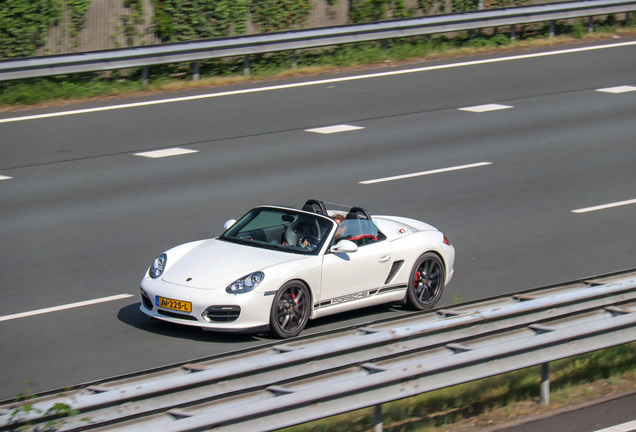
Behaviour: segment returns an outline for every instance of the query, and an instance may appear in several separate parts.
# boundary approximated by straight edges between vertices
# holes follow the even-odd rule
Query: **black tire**
[[[274,298],[270,315],[270,335],[279,338],[288,338],[297,336],[305,327],[309,318],[311,306],[311,300],[308,288],[301,281],[290,281],[281,287]]]
[[[406,296],[408,306],[416,310],[424,310],[433,308],[440,298],[444,289],[445,281],[445,267],[438,255],[429,252],[420,256],[414,265],[410,275]]]

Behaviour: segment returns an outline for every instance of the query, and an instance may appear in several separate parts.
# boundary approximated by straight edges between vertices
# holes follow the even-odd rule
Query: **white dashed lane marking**
[[[316,133],[323,134],[328,134],[344,132],[356,130],[364,129],[364,127],[349,125],[336,125],[334,126],[323,127],[319,128],[307,129],[306,132]]]
[[[0,175],[0,181],[4,180],[8,180],[13,178],[12,177]]]
[[[633,200],[629,200],[618,202],[595,206],[591,207],[574,210],[573,209],[572,213],[578,213],[576,214],[584,213],[601,210],[622,206],[636,204],[636,199],[631,199]]]
[[[187,154],[193,153],[197,153],[199,150],[194,150],[179,148],[172,148],[168,149],[136,153],[133,155],[150,158],[159,158],[168,157]]]
[[[394,176],[375,179],[370,180],[360,181],[359,184],[371,184],[390,181],[428,175],[460,170],[479,167],[493,164],[490,162],[480,162],[471,164],[450,167],[432,170],[413,173]]]
[[[133,297],[131,294],[122,294],[101,298],[64,305],[40,309],[32,311],[9,315],[0,316],[0,322],[5,321],[48,313],[97,304],[117,300]]]
[[[598,92],[602,92],[616,94],[629,92],[634,91],[636,91],[636,86],[625,85],[623,86],[611,87],[597,90]]]
[[[498,110],[509,109],[514,107],[506,105],[498,104],[486,104],[484,105],[475,106],[471,107],[459,108],[460,111],[464,111],[480,113]]]

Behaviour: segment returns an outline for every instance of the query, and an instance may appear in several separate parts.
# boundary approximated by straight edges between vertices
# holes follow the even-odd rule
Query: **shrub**
[[[3,0],[0,4],[0,58],[25,57],[34,55],[38,49],[45,44],[48,35],[49,27],[61,18],[62,6],[60,0]]]

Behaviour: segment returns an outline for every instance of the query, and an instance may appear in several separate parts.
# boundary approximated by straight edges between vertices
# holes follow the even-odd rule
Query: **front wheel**
[[[409,285],[407,291],[407,304],[412,308],[418,310],[424,310],[433,308],[440,298],[444,289],[445,279],[445,270],[444,265],[440,258],[434,253],[429,252],[420,256],[413,267],[409,280]]]
[[[301,281],[291,281],[282,286],[275,296],[270,315],[270,333],[274,336],[281,338],[288,338],[296,336],[305,328],[309,318],[311,301],[308,288]]]

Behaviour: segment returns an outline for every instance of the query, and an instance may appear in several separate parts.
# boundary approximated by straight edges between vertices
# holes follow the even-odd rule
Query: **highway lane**
[[[138,284],[145,269],[159,252],[176,244],[218,234],[224,221],[259,203],[302,204],[309,196],[335,202],[363,204],[374,213],[398,214],[427,220],[447,233],[458,250],[456,278],[447,289],[440,305],[464,299],[489,296],[635,266],[634,204],[578,215],[571,210],[636,198],[635,152],[634,147],[636,92],[613,94],[596,91],[611,86],[636,85],[636,48],[632,46],[425,71],[109,111],[0,124],[0,174],[14,178],[0,181],[0,316],[119,294],[136,296],[80,308],[0,321],[1,400],[25,391],[24,381],[32,379],[31,390],[41,391],[258,344],[258,337],[218,335],[144,320],[136,313]],[[399,308],[385,307],[318,321],[307,330],[311,332],[404,312]],[[469,169],[372,184],[360,181],[480,162],[492,163]],[[198,152],[162,159],[141,158],[136,152],[178,146]],[[326,135],[307,132],[307,128],[347,123],[364,129]],[[492,103],[504,104],[513,108],[479,113],[462,111],[458,108]]]
[[[396,72],[396,68],[385,68],[381,70],[335,77],[313,77],[300,80],[317,84],[199,99],[175,104],[170,103],[90,114],[39,120],[35,128],[19,123],[2,124],[3,142],[12,144],[4,148],[0,169],[166,147],[177,144],[194,144],[334,124],[334,122],[366,120],[420,112],[432,112],[492,102],[554,94],[621,85],[633,81],[633,41],[620,41],[609,44],[621,46],[593,51],[575,51],[581,47],[556,49],[564,54],[538,57],[532,56],[542,53],[530,52],[498,57],[487,56],[444,62],[425,63],[425,71],[361,79],[351,78],[371,75],[375,72]],[[234,89],[223,88],[209,92],[214,95],[263,87],[259,82]],[[51,111],[68,111],[67,107],[35,111],[33,115]],[[119,101],[108,101],[97,105],[118,105]],[[76,108],[93,108],[96,104],[81,104]],[[0,120],[16,115],[0,112]],[[417,66],[398,70],[421,70]],[[286,81],[281,84],[293,85],[297,82]],[[520,57],[516,60],[492,61]],[[592,75],[595,79],[593,84],[588,81]],[[165,99],[162,95],[151,99]]]

